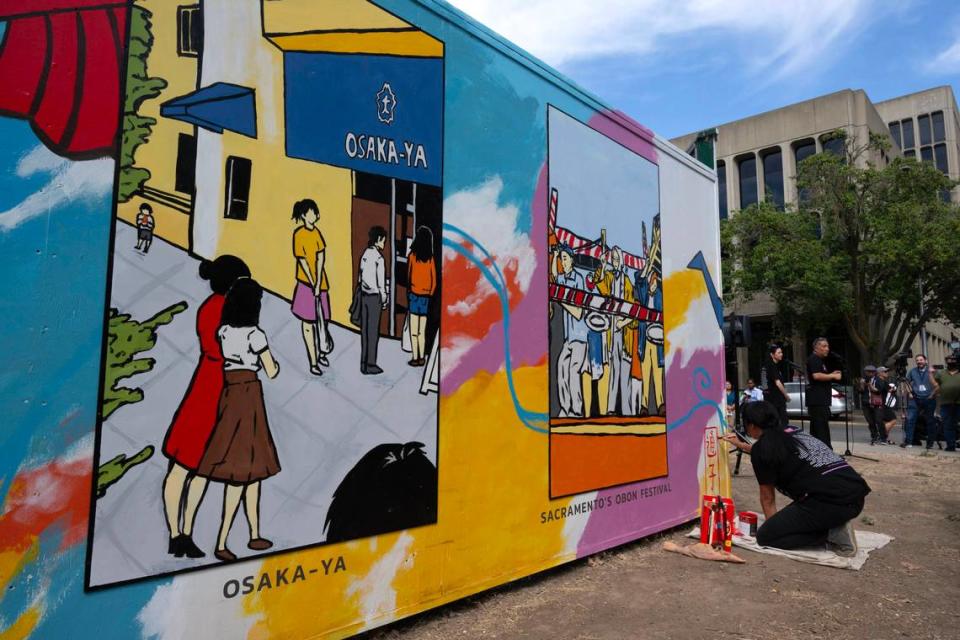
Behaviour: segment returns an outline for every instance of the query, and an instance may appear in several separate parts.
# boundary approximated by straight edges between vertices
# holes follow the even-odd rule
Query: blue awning
[[[256,139],[256,109],[253,89],[228,83],[218,82],[185,95],[172,99],[162,104],[160,111],[161,116],[186,122],[217,133],[222,133],[224,129]]]

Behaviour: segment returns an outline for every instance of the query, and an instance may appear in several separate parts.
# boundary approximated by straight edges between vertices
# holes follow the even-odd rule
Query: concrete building
[[[840,128],[859,145],[866,144],[871,133],[889,136],[892,142],[889,152],[871,152],[860,159],[882,167],[896,156],[916,157],[933,163],[952,179],[960,179],[960,115],[952,89],[948,85],[876,103],[862,90],[844,90],[717,126],[715,153],[718,180],[719,215],[722,219],[759,201],[769,201],[781,207],[796,205],[800,196],[797,186],[797,166],[804,159],[814,154],[834,149],[842,143],[829,135]],[[760,347],[772,336],[773,301],[763,296],[728,311],[751,316],[754,332],[754,350],[740,349],[738,356],[738,377],[741,384],[758,370],[765,350]],[[951,341],[957,340],[960,330],[939,322],[930,322],[926,328],[926,349],[919,335],[911,347],[914,353],[927,351],[933,363],[941,364]],[[692,133],[670,140],[679,147],[696,153],[699,133]],[[794,359],[801,358],[810,351],[803,336],[791,340]],[[949,194],[953,202],[960,202],[959,187]]]

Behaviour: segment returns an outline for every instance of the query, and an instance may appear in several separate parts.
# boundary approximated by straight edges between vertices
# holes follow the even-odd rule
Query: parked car
[[[787,412],[788,416],[798,417],[801,416],[801,382],[789,382],[785,384],[785,388],[789,396],[789,400],[787,404]],[[847,407],[847,391],[841,385],[832,385],[832,394],[831,413],[833,418],[837,418],[842,417]],[[802,408],[803,408],[802,415],[805,417],[809,415],[805,397],[804,396]],[[802,389],[806,390],[806,383],[803,383]]]

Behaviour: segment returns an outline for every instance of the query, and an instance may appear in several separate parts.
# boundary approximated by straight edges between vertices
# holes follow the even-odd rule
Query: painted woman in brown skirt
[[[224,359],[224,386],[219,401],[217,421],[200,462],[197,474],[225,484],[223,511],[215,557],[227,563],[238,558],[226,546],[227,537],[242,498],[251,536],[247,547],[256,551],[270,549],[272,542],[260,536],[259,525],[260,482],[281,471],[275,445],[268,425],[261,384],[256,373],[262,368],[271,380],[279,374],[279,366],[269,350],[265,334],[258,326],[263,292],[259,284],[250,278],[240,278],[227,292],[218,336]]]

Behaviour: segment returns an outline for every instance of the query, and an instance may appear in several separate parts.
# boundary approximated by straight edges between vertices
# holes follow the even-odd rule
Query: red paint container
[[[746,531],[743,526],[741,528],[741,533],[752,537],[756,537],[758,525],[758,514],[751,511],[742,511],[738,514],[741,525],[745,525]]]

